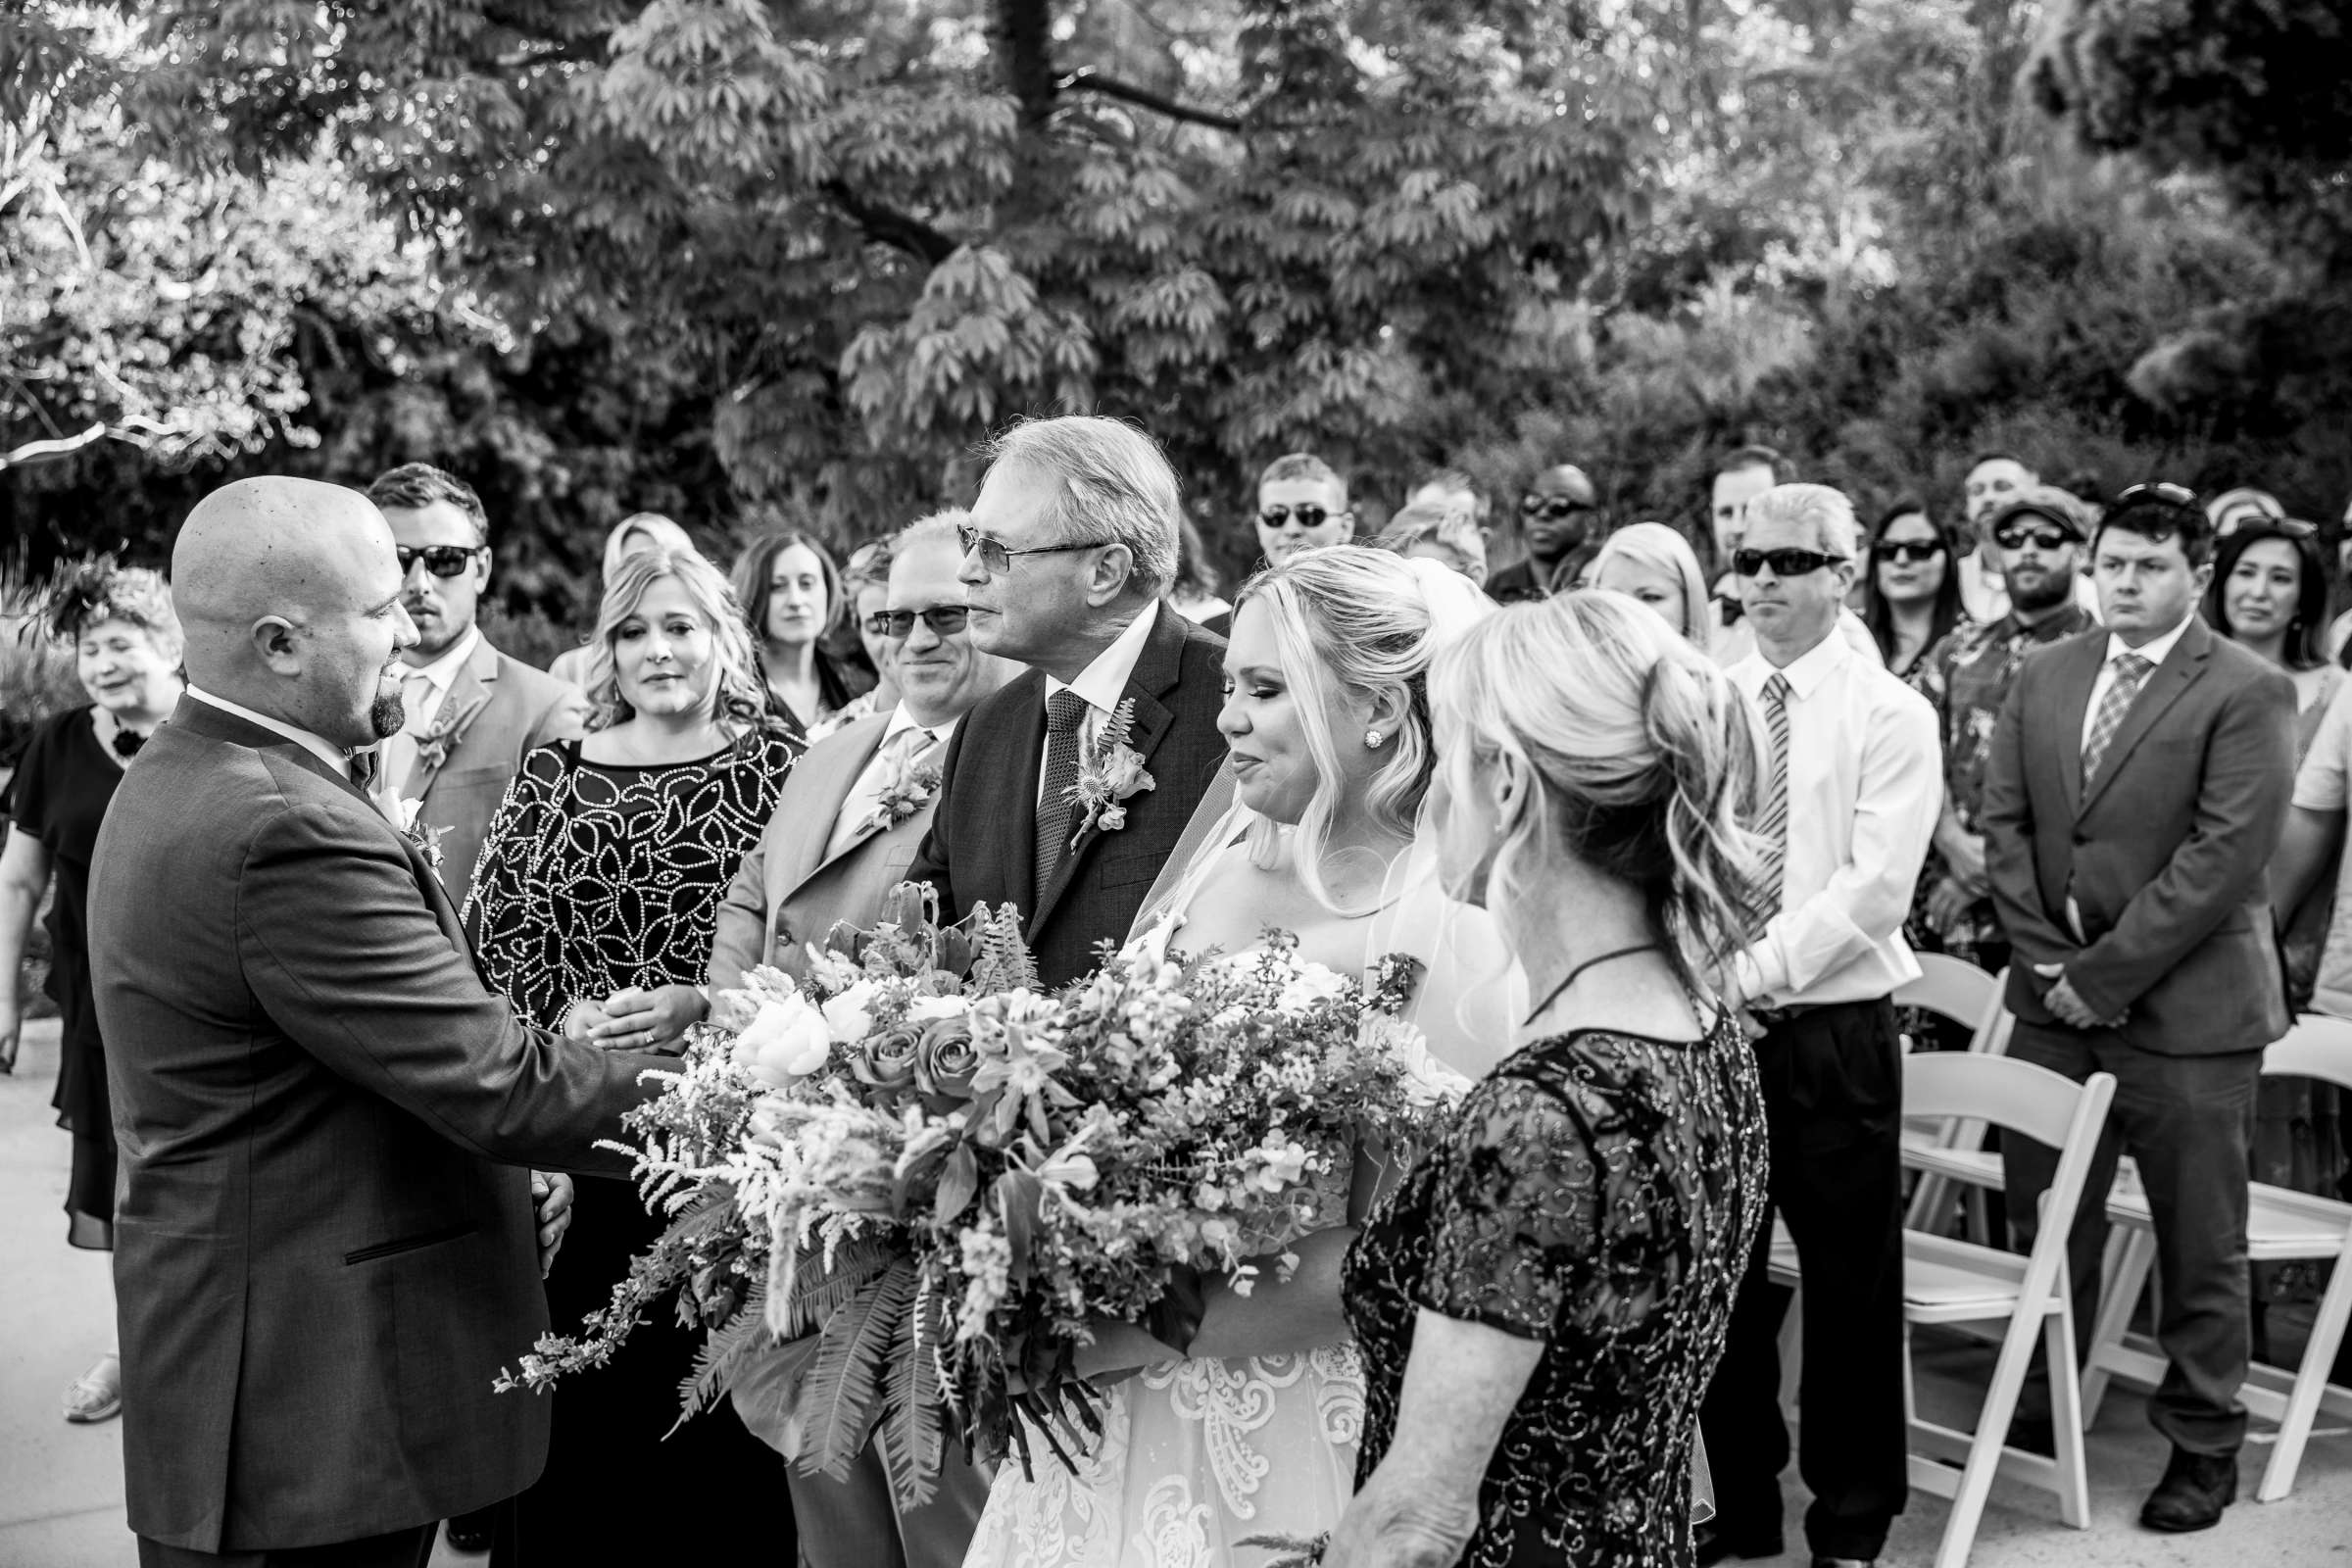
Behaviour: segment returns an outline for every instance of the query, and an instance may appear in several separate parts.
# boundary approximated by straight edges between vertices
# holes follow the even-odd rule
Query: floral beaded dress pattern
[[[1683,1568],[1690,1562],[1690,1462],[1698,1403],[1722,1351],[1738,1283],[1765,1202],[1766,1150],[1761,1099],[1750,1055],[1728,1018],[1696,1044],[1589,1031],[1532,1043],[1472,1091],[1448,1134],[1372,1215],[1346,1262],[1346,1301],[1368,1377],[1358,1483],[1368,1480],[1395,1439],[1398,1397],[1420,1309],[1545,1342],[1546,1348],[1509,1419],[1482,1486],[1480,1523],[1460,1560],[1472,1568],[1549,1562],[1588,1568]]]

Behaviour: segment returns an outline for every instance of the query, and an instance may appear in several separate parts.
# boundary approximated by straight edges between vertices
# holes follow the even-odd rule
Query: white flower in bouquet
[[[834,1041],[847,1044],[862,1040],[872,1028],[871,1007],[879,989],[871,980],[858,980],[822,1004],[822,1014]]]
[[[1309,962],[1298,966],[1295,974],[1284,986],[1276,1001],[1276,1009],[1287,1016],[1299,1016],[1321,1004],[1337,999],[1351,990],[1351,982],[1346,977],[1319,963]]]
[[[763,999],[755,1016],[736,1038],[732,1050],[733,1062],[761,1086],[776,1090],[824,1066],[830,1055],[832,1042],[824,1016],[798,993]]]
[[[913,1022],[927,1024],[945,1019],[968,1016],[971,1008],[970,999],[960,996],[924,996],[914,998],[908,1005],[908,1016]]]

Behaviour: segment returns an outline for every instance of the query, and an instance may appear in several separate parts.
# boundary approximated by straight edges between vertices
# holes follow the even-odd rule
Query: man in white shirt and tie
[[[1814,1495],[1805,1530],[1815,1565],[1872,1562],[1907,1497],[1900,1233],[1900,1048],[1890,995],[1919,972],[1900,933],[1941,804],[1941,764],[1936,715],[1926,700],[1834,633],[1853,573],[1858,529],[1848,498],[1826,486],[1788,483],[1754,498],[1734,562],[1758,649],[1729,671],[1762,715],[1772,745],[1764,805],[1754,826],[1768,850],[1759,929],[1730,977],[1760,1026],[1753,1040],[1771,1138],[1772,1205],[1787,1221],[1806,1283],[1800,1472]],[[1779,1406],[1778,1332],[1788,1297],[1768,1279],[1769,1209],[1701,1418],[1717,1493],[1718,1516],[1699,1542],[1700,1564],[1782,1551],[1781,1472],[1789,1447]]]

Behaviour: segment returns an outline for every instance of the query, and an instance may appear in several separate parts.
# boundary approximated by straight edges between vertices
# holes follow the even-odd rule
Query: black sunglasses
[[[1323,507],[1308,505],[1289,506],[1273,505],[1259,509],[1257,520],[1266,527],[1282,528],[1295,516],[1300,527],[1310,529],[1319,526],[1333,515],[1346,515],[1345,512],[1336,514]]]
[[[1529,494],[1522,499],[1520,511],[1523,517],[1555,520],[1580,513],[1595,510],[1588,504],[1569,496]]]
[[[466,547],[438,545],[419,548],[396,547],[396,558],[403,576],[408,574],[418,560],[423,562],[429,573],[439,578],[452,578],[464,572],[474,557],[487,551],[487,546]]]
[[[1100,547],[1107,541],[1085,541],[1013,549],[968,525],[956,525],[956,534],[960,551],[967,555],[977,552],[981,564],[991,575],[1002,575],[1010,571],[1012,558],[1036,554],[1065,553]]]
[[[1799,549],[1780,549],[1768,551],[1741,549],[1733,554],[1733,569],[1740,577],[1752,577],[1769,564],[1777,577],[1791,577],[1807,574],[1833,564],[1843,563],[1849,558]]]
[[[1921,564],[1943,554],[1946,548],[1941,542],[1932,540],[1883,543],[1874,551],[1877,559],[1884,563]]]
[[[875,612],[864,617],[863,628],[868,634],[902,641],[909,635],[918,616],[936,634],[943,637],[958,634],[966,628],[969,612],[967,606],[942,605],[919,611],[888,611]]]
[[[2030,543],[2035,548],[2044,551],[2056,551],[2069,544],[2081,542],[2080,536],[2055,526],[2029,528],[2021,524],[2009,523],[1994,529],[1994,543],[2003,550],[2018,550]]]

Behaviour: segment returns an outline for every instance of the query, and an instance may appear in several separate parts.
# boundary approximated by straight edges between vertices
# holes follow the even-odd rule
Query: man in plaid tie
[[[2133,1154],[2150,1201],[2161,1256],[2157,1338],[2171,1362],[2148,1414],[2173,1446],[2171,1464],[2140,1514],[2147,1527],[2172,1533],[2211,1527],[2233,1496],[2246,1417],[2237,1396],[2247,1368],[2250,1319],[2246,1248],[2248,1150],[2262,1052],[2290,1022],[2270,934],[2265,867],[2278,842],[2293,783],[2295,690],[2282,671],[2206,627],[2194,612],[2211,572],[2212,533],[2193,494],[2173,484],[2129,489],[2107,512],[2093,540],[2093,567],[2105,624],[2029,657],[1995,729],[1983,799],[1986,865],[1996,910],[2013,947],[2006,1002],[2018,1017],[2010,1054],[2081,1080],[2104,1070],[2118,1080],[2109,1128],[2070,1234],[2076,1345],[2095,1321],[2109,1187],[2120,1152]],[[2054,1151],[2005,1140],[2007,1214],[2019,1247],[2030,1246],[2055,1164]],[[2049,1436],[2045,1383],[2023,1399],[2011,1441],[2046,1451]]]
[[[1771,487],[1749,503],[1734,564],[1757,651],[1730,666],[1729,675],[1755,704],[1772,746],[1763,803],[1753,826],[1765,845],[1767,904],[1733,977],[1760,1026],[1753,1042],[1771,1140],[1771,1199],[1794,1241],[1806,1285],[1800,1469],[1815,1496],[1804,1526],[1816,1564],[1871,1562],[1907,1498],[1899,1188],[1900,1049],[1890,996],[1919,971],[1900,934],[1942,799],[1936,716],[1927,702],[1836,631],[1854,569],[1856,524],[1848,499],[1824,485]],[[1717,1491],[1718,1518],[1698,1543],[1698,1562],[1778,1555],[1784,1544],[1779,1480],[1789,1446],[1780,1409],[1777,1339],[1788,1297],[1769,1281],[1769,1221],[1759,1236],[1701,1419]]]
[[[1104,417],[1068,416],[1020,422],[1000,438],[960,542],[973,643],[1029,669],[975,708],[951,744],[929,832],[908,873],[939,888],[945,907],[961,915],[976,903],[1019,907],[1042,980],[1054,987],[1094,970],[1098,942],[1124,940],[1146,895],[1226,759],[1218,729],[1225,641],[1159,604],[1174,574],[1182,505],[1175,476],[1159,447],[1136,428]],[[1076,786],[1119,750],[1133,752],[1152,781],[1118,801],[1118,815],[1082,809]]]

